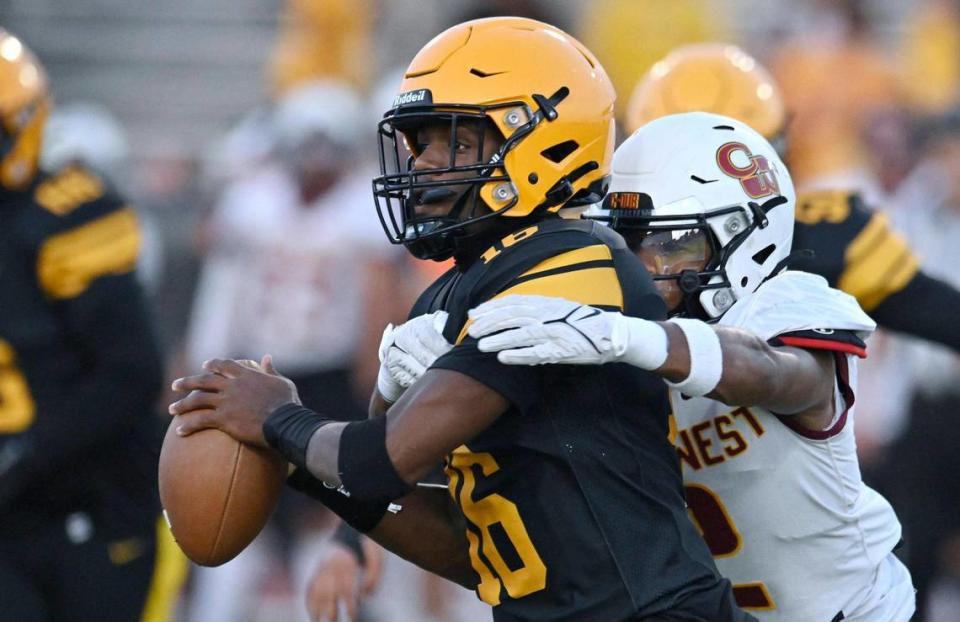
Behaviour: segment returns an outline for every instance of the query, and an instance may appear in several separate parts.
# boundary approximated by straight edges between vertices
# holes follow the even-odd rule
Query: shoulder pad
[[[745,329],[767,340],[784,333],[809,330],[850,330],[865,336],[877,328],[875,322],[865,314],[853,297],[839,290],[830,288],[825,279],[813,274],[797,271],[787,271],[764,283],[753,293],[737,301],[719,321],[720,325],[733,326]]]
[[[137,217],[133,209],[123,204],[120,198],[109,192],[105,183],[95,176],[78,167],[71,167],[56,175],[43,180],[35,187],[34,198],[41,210],[33,213],[41,215],[38,224],[37,236],[36,276],[41,289],[52,299],[66,299],[79,296],[99,277],[129,273],[135,268],[141,241],[141,233]]]

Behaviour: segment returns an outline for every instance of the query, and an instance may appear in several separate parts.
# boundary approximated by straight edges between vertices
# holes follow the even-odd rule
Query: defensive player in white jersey
[[[480,349],[499,350],[500,362],[529,365],[551,363],[589,364],[628,363],[659,373],[672,384],[677,448],[681,459],[689,507],[724,575],[734,583],[738,603],[765,621],[908,621],[915,607],[910,574],[892,552],[901,537],[900,525],[890,504],[861,481],[853,432],[857,356],[865,356],[864,338],[875,326],[852,297],[830,288],[820,276],[784,270],[791,244],[795,196],[789,174],[771,146],[759,134],[733,119],[705,113],[686,113],[652,121],[628,139],[615,153],[611,191],[587,216],[607,221],[624,236],[653,274],[674,318],[667,322],[649,322],[555,298],[510,296],[487,302],[471,312],[470,334],[481,338]],[[402,384],[410,384],[429,363],[432,348],[425,339],[386,351],[385,366]],[[418,331],[428,324],[417,318]]]

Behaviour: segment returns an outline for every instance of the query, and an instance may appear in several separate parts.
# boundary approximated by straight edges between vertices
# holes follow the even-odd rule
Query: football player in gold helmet
[[[6,190],[22,190],[37,174],[42,137],[42,131],[50,109],[47,74],[29,49],[16,37],[0,29],[0,183]]]
[[[469,587],[494,608],[494,620],[545,619],[588,620],[683,619],[750,620],[735,607],[729,583],[719,577],[704,543],[687,517],[676,456],[668,441],[667,396],[659,379],[626,366],[571,372],[563,366],[508,367],[479,349],[467,332],[469,309],[499,295],[534,292],[561,295],[640,317],[665,318],[665,309],[649,277],[620,237],[591,221],[562,220],[556,213],[564,206],[595,200],[603,191],[613,149],[613,87],[596,58],[571,36],[547,24],[520,18],[493,18],[462,23],[440,34],[423,48],[408,68],[393,105],[379,125],[382,175],[373,182],[380,215],[390,240],[425,258],[454,257],[456,265],[426,290],[411,310],[412,322],[386,332],[381,350],[385,364],[407,355],[405,334],[425,323],[441,325],[445,350],[414,386],[407,388],[382,373],[368,421],[345,424],[300,406],[288,380],[270,373],[252,370],[232,361],[210,361],[206,373],[176,381],[175,389],[191,393],[170,407],[182,419],[181,434],[215,426],[243,441],[274,447],[297,467],[291,482],[317,497],[361,531],[420,566]],[[438,492],[414,485],[445,458],[450,491]]]
[[[904,239],[890,228],[886,216],[866,206],[858,193],[838,188],[797,193],[793,248],[798,251],[811,250],[812,254],[798,254],[791,263],[792,268],[825,276],[830,285],[855,296],[862,307],[883,327],[937,342],[960,352],[960,323],[956,310],[960,308],[960,293],[948,284],[925,274]],[[690,111],[704,111],[727,115],[747,123],[775,145],[783,157],[785,153],[784,133],[789,118],[778,87],[766,70],[751,55],[733,44],[712,43],[681,46],[653,66],[637,85],[628,104],[627,130],[631,133],[649,121],[669,114]]]
[[[0,309],[0,509],[0,617],[13,620],[69,620],[135,621],[147,616],[168,619],[187,567],[161,518],[155,488],[146,484],[156,471],[156,420],[153,407],[162,377],[161,360],[134,272],[141,236],[134,211],[109,189],[106,182],[80,166],[68,166],[52,174],[40,170],[38,166],[43,127],[50,107],[47,77],[41,65],[21,40],[0,28]]]
[[[699,43],[680,47],[652,66],[635,88],[630,98],[627,109],[627,131],[631,134],[647,122],[666,115],[685,112],[704,111],[731,117],[745,122],[770,141],[780,138],[785,130],[787,117],[782,97],[770,74],[753,57],[735,45],[710,43]]]

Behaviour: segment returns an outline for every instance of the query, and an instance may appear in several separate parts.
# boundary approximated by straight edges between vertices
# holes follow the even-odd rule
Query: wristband
[[[696,397],[707,395],[715,389],[721,380],[723,367],[723,357],[719,337],[711,326],[699,320],[674,318],[668,321],[679,327],[684,334],[687,341],[690,355],[690,373],[686,379],[678,383],[666,382],[670,387],[687,396]]]
[[[666,332],[658,323],[638,318],[619,315],[614,321],[611,337],[614,353],[619,361],[647,370],[655,370],[662,366],[668,357],[668,341]]]
[[[356,557],[359,564],[364,567],[366,561],[362,543],[362,537],[360,533],[348,523],[342,522],[335,531],[332,537],[333,542],[352,552]]]
[[[376,527],[383,518],[387,512],[397,513],[402,509],[399,505],[391,503],[374,501],[362,501],[352,497],[341,487],[333,487],[312,476],[307,470],[298,468],[287,480],[287,484],[294,489],[320,502],[337,515],[346,523],[362,533],[366,533]]]
[[[289,403],[278,408],[271,413],[264,422],[262,428],[264,438],[270,446],[276,449],[290,462],[303,470],[307,469],[306,460],[308,446],[313,434],[321,427],[336,420],[332,418],[324,416],[295,403]]]

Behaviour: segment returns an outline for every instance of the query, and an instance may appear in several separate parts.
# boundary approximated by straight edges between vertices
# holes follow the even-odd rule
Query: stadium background
[[[739,44],[775,71],[792,114],[792,167],[799,186],[856,186],[904,232],[928,271],[959,287],[960,244],[960,129],[960,2],[929,0],[800,1],[694,0],[487,1],[395,0],[0,0],[0,25],[21,37],[47,66],[58,110],[50,126],[52,163],[81,157],[106,172],[136,203],[150,236],[141,269],[168,356],[170,378],[196,365],[207,348],[215,347],[204,331],[202,308],[222,290],[197,294],[200,275],[242,273],[247,268],[231,249],[222,212],[239,188],[277,162],[271,147],[282,134],[314,121],[293,115],[284,129],[261,123],[276,101],[313,80],[338,76],[354,86],[368,104],[354,115],[358,178],[375,167],[374,122],[388,103],[401,66],[435,33],[463,19],[500,13],[526,14],[556,23],[584,41],[609,69],[625,106],[636,79],[674,46],[694,41],[727,41]],[[958,359],[936,347],[881,333],[871,341],[872,356],[863,367],[856,430],[868,481],[892,497],[907,525],[907,549],[927,548],[910,570],[923,576],[927,621],[960,621],[960,522],[957,518],[956,472],[960,463],[947,442],[925,432],[926,421],[954,413],[960,404]],[[267,538],[256,556],[217,573],[215,594],[195,575],[186,587],[177,620],[280,620],[303,615],[298,580],[323,555],[326,518],[299,516],[282,546]],[[323,270],[335,272],[358,262],[386,269],[381,289],[356,293],[363,306],[380,312],[354,318],[356,339],[331,355],[326,366],[351,370],[359,393],[368,382],[379,331],[365,328],[401,318],[412,295],[433,270],[383,243],[369,191],[359,183],[350,204],[348,243],[327,245],[335,260],[324,259]],[[460,620],[489,619],[472,595],[423,576],[394,559],[389,561],[383,586],[366,611],[369,620]],[[909,479],[917,462],[944,476],[943,486]],[[240,294],[223,304],[247,305]]]

